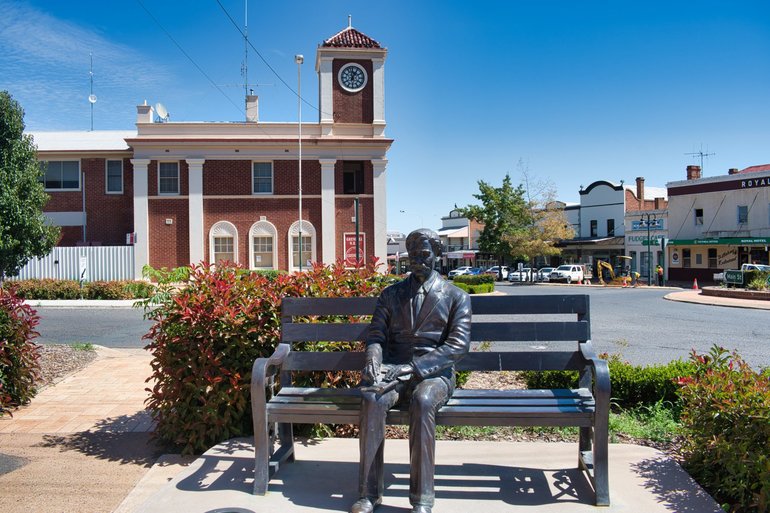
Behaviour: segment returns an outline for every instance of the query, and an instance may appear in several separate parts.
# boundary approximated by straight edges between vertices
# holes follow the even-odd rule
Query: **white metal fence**
[[[17,277],[9,278],[9,280],[37,279],[44,278],[80,280],[85,265],[85,273],[83,277],[85,281],[101,281],[134,280],[134,246],[85,246],[83,247],[55,247],[48,256],[28,262]]]

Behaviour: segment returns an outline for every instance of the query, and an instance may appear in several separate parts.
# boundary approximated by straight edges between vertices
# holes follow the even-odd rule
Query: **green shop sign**
[[[680,246],[695,245],[719,245],[754,246],[770,245],[770,238],[744,238],[737,237],[733,238],[718,238],[696,239],[674,239],[669,241],[667,245],[676,245]]]

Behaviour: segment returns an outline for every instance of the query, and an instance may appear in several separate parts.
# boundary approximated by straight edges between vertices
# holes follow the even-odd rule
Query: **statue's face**
[[[410,271],[419,279],[424,281],[431,273],[434,268],[436,260],[435,254],[427,238],[421,238],[419,241],[414,243],[408,250],[410,265]]]

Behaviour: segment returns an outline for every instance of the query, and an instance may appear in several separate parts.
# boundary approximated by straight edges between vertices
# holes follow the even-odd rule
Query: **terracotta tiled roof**
[[[326,47],[357,48],[381,48],[380,44],[376,41],[362,33],[351,27],[347,27],[335,35],[325,40],[321,46]]]
[[[766,164],[764,165],[759,165],[748,167],[744,169],[739,171],[738,174],[752,173],[755,172],[769,171],[770,169],[770,164]]]

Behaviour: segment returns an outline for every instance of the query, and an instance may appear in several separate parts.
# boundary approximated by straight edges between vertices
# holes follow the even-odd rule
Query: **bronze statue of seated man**
[[[435,418],[437,410],[449,400],[455,388],[454,364],[470,350],[471,303],[468,294],[443,279],[433,268],[441,254],[441,243],[436,232],[420,228],[409,234],[406,241],[411,273],[408,278],[383,290],[379,298],[366,339],[366,361],[362,374],[360,431],[359,499],[352,506],[351,513],[371,513],[382,500],[384,489],[383,456],[387,410],[400,403],[407,402],[409,406],[410,498],[413,513],[430,513],[434,504]]]

